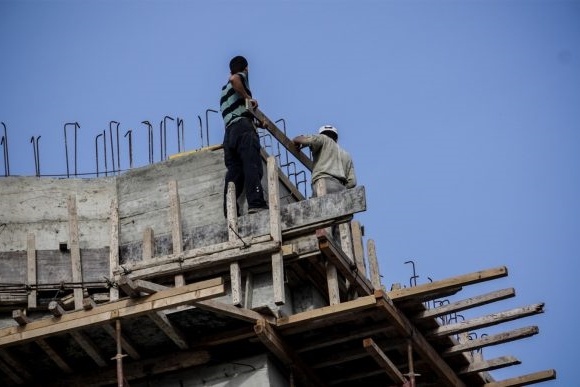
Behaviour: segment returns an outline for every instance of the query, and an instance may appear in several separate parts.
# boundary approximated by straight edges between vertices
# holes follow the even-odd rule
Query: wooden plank
[[[278,142],[279,142],[299,161],[309,170],[311,171],[313,166],[313,161],[302,152],[297,150],[292,141],[277,127],[275,123],[270,120],[261,110],[257,108],[252,110],[255,117],[262,122],[266,123],[266,128]]]
[[[64,308],[60,305],[58,301],[53,300],[48,304],[48,309],[54,317],[61,317],[65,312]]]
[[[35,234],[27,234],[27,283],[31,288],[28,294],[28,309],[32,310],[37,308],[37,292],[36,288],[37,280],[37,270],[36,251]]]
[[[328,261],[325,263],[327,284],[328,290],[329,305],[335,305],[340,304],[340,292],[339,287],[338,272],[336,266],[332,262]]]
[[[253,291],[254,287],[253,274],[249,271],[248,271],[245,278],[245,287],[244,308],[249,309],[251,309],[253,305]]]
[[[291,369],[305,385],[312,386],[324,386],[325,384],[320,381],[315,373],[304,363],[300,357],[295,354],[292,348],[283,341],[283,338],[278,335],[271,326],[271,325],[264,320],[258,320],[254,328],[256,334],[262,343],[287,367]]]
[[[178,327],[177,327],[169,320],[167,316],[162,310],[158,312],[149,314],[149,318],[176,344],[178,348],[184,350],[189,348],[186,337],[185,336]]]
[[[72,373],[72,369],[70,367],[58,353],[43,339],[37,339],[36,343],[46,354],[63,372],[68,373]]]
[[[78,218],[77,209],[76,195],[72,194],[68,198],[69,235],[69,243],[71,255],[72,279],[77,286],[73,289],[75,309],[82,309],[83,290],[81,286],[83,281],[82,274],[82,268],[80,251],[79,238]]]
[[[250,309],[240,308],[221,302],[214,300],[202,300],[204,301],[194,302],[192,303],[198,308],[214,312],[218,314],[238,319],[240,320],[254,323],[259,320],[265,320],[269,322],[274,322],[273,318],[261,314]]]
[[[276,326],[282,329],[292,328],[300,325],[306,330],[318,322],[323,320],[331,326],[333,323],[333,319],[337,319],[346,315],[356,318],[357,314],[363,310],[376,307],[376,301],[375,296],[364,296],[352,301],[348,301],[335,305],[318,308],[310,311],[302,312],[287,316],[281,317],[276,320]]]
[[[401,384],[405,384],[407,380],[404,375],[400,372],[396,366],[375,343],[372,338],[367,338],[363,340],[363,346],[365,349],[373,358],[377,363],[387,374],[395,383]]]
[[[121,276],[117,283],[118,287],[124,291],[128,296],[133,297],[139,297],[143,295],[149,295],[155,293],[159,291],[165,290],[169,287],[152,282],[138,279],[134,280],[126,276]]]
[[[509,321],[511,321],[544,312],[544,303],[538,303],[519,308],[509,309],[511,310],[491,314],[481,317],[467,320],[452,324],[447,324],[436,328],[426,333],[426,337],[437,337],[446,336],[483,328]]]
[[[530,326],[528,327],[521,328],[506,332],[486,336],[478,339],[470,340],[466,343],[455,345],[448,348],[442,351],[441,355],[445,357],[455,356],[463,352],[476,350],[485,347],[504,343],[532,336],[539,333],[539,330],[537,326]]]
[[[279,187],[278,171],[275,158],[271,156],[267,161],[268,200],[269,206],[270,232],[273,241],[281,245],[282,239],[282,232],[280,210]],[[272,254],[272,270],[274,301],[275,305],[284,305],[286,301],[285,295],[284,272],[284,263],[281,249]]]
[[[376,248],[374,240],[370,239],[367,243],[368,256],[369,266],[369,272],[370,280],[372,285],[375,290],[381,290],[382,288],[379,269],[378,261],[376,253]]]
[[[110,235],[109,258],[109,278],[112,282],[114,278],[114,271],[119,267],[119,218],[118,201],[116,198],[111,201],[110,210]],[[112,286],[111,285],[109,292],[110,300],[117,300],[119,297],[118,289]]]
[[[25,327],[11,327],[0,329],[0,347],[6,345],[17,342],[23,342],[62,333],[71,330],[106,324],[118,318],[133,317],[193,302],[224,295],[225,291],[222,278],[217,278],[212,280],[204,281],[180,287],[172,288],[156,293],[150,296],[136,299],[124,299],[106,304],[102,304],[89,311],[82,310],[66,313],[56,321],[51,318],[31,322]]]
[[[172,239],[173,254],[177,255],[181,254],[183,250],[182,229],[181,215],[180,200],[178,191],[177,180],[170,180],[168,183],[168,190],[170,201],[170,219]],[[181,286],[185,285],[185,280],[182,273],[177,273],[174,278],[174,282],[175,286]]]
[[[2,360],[0,358],[0,371],[1,371],[11,379],[14,383],[18,385],[22,385],[26,382],[15,372]]]
[[[502,387],[523,386],[542,382],[556,379],[556,372],[554,369],[550,369],[529,374],[513,378],[508,379],[501,381],[493,382],[484,384],[483,387]]]
[[[354,259],[359,275],[366,277],[366,269],[364,252],[363,235],[362,229],[361,225],[359,221],[353,220],[351,223],[353,246]]]
[[[17,309],[12,311],[12,318],[19,324],[17,325],[23,326],[27,325],[30,321],[30,320],[27,316],[26,311],[21,309]]]
[[[228,229],[228,242],[234,242],[239,240],[238,228],[237,203],[237,199],[235,185],[233,182],[229,182],[226,197],[226,210]],[[230,263],[230,281],[232,297],[232,305],[240,306],[242,302],[242,282],[240,265],[238,261],[234,261]]]
[[[425,338],[409,321],[404,314],[399,311],[388,297],[381,291],[376,291],[377,303],[382,310],[388,315],[389,320],[394,327],[398,330],[400,334],[409,338],[412,342],[413,346],[421,358],[428,362],[430,366],[434,371],[442,380],[444,384],[459,387],[464,387],[465,385],[450,366],[444,361],[438,353]]]
[[[145,378],[164,373],[176,371],[206,364],[211,360],[208,351],[191,351],[177,352],[168,357],[165,355],[142,360],[138,362],[131,362],[123,363],[124,377],[128,381]],[[90,387],[99,387],[105,385],[117,385],[117,370],[115,365],[89,372],[75,374],[68,377],[64,377],[47,387],[77,386]]]
[[[518,365],[522,363],[516,358],[512,356],[503,356],[499,357],[483,361],[484,360],[471,363],[467,366],[460,369],[458,372],[459,375],[465,375],[498,369],[514,365]]]
[[[426,300],[435,297],[443,291],[454,289],[460,287],[479,283],[508,276],[508,269],[504,266],[495,268],[489,269],[467,274],[429,283],[401,289],[393,290],[387,293],[387,296],[394,301],[398,302],[410,299]]]
[[[498,291],[494,291],[486,294],[474,297],[433,308],[422,311],[416,314],[413,318],[415,320],[425,319],[439,317],[448,314],[455,313],[505,299],[510,298],[515,296],[515,288],[507,288]]]
[[[0,359],[2,359],[10,369],[15,371],[18,375],[20,377],[26,381],[32,378],[26,367],[19,361],[14,358],[7,350],[0,349]]]
[[[69,333],[77,343],[87,354],[99,367],[103,367],[107,366],[107,362],[101,354],[99,349],[89,337],[80,331],[73,331]]]
[[[147,262],[153,258],[154,254],[154,230],[150,227],[146,227],[143,232],[142,243],[143,247],[142,248],[142,258],[144,262]]]
[[[318,230],[316,234],[319,241],[319,248],[321,252],[338,270],[360,294],[367,295],[373,294],[373,287],[365,277],[359,275],[354,264],[346,255],[327,234],[325,230]]]

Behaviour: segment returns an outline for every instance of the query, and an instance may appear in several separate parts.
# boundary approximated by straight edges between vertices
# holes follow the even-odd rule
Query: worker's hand
[[[296,151],[300,152],[301,148],[302,150],[303,145],[300,143],[294,143],[294,144]]]
[[[267,129],[268,127],[268,125],[266,121],[262,121],[257,119],[255,121],[256,125],[258,128],[262,128]]]
[[[258,101],[254,99],[249,98],[251,99],[248,100],[252,109],[256,109],[258,106]]]

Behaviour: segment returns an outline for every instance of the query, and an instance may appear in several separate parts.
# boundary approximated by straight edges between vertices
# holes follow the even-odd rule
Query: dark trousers
[[[254,208],[265,207],[267,204],[264,199],[263,190],[261,183],[263,172],[263,168],[260,153],[260,145],[257,133],[250,119],[243,118],[228,126],[225,131],[223,146],[224,150],[224,160],[227,170],[225,179],[224,196],[224,216],[226,213],[226,200],[228,185],[229,181],[235,184],[237,199],[241,194],[244,188],[249,209]]]

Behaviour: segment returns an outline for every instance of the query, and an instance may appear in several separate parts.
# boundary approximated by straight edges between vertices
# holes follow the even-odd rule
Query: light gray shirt
[[[308,135],[303,137],[305,138],[304,144],[310,147],[313,155],[313,167],[311,180],[314,184],[319,178],[330,177],[337,179],[348,188],[352,188],[356,186],[356,178],[353,163],[350,155],[344,150],[336,142],[326,135]]]

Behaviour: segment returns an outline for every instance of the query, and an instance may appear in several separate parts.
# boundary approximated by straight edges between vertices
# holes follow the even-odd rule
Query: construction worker
[[[320,185],[325,186],[320,193],[325,194],[335,193],[345,189],[356,187],[356,178],[353,163],[350,155],[338,145],[338,131],[333,125],[325,125],[319,128],[319,135],[300,135],[294,138],[293,142],[297,149],[307,146],[311,149],[313,157],[313,167],[311,175],[311,180],[313,196],[319,196]]]
[[[252,96],[249,86],[248,75],[248,62],[242,55],[232,58],[229,65],[231,74],[226,85],[222,89],[220,103],[220,109],[225,123],[225,132],[223,144],[224,152],[224,160],[227,170],[225,178],[224,197],[224,215],[226,215],[226,196],[229,182],[234,182],[236,191],[236,197],[239,198],[244,188],[249,213],[253,213],[268,207],[264,197],[262,184],[263,168],[260,152],[260,144],[253,116],[246,106],[246,101],[256,108],[258,103]]]

